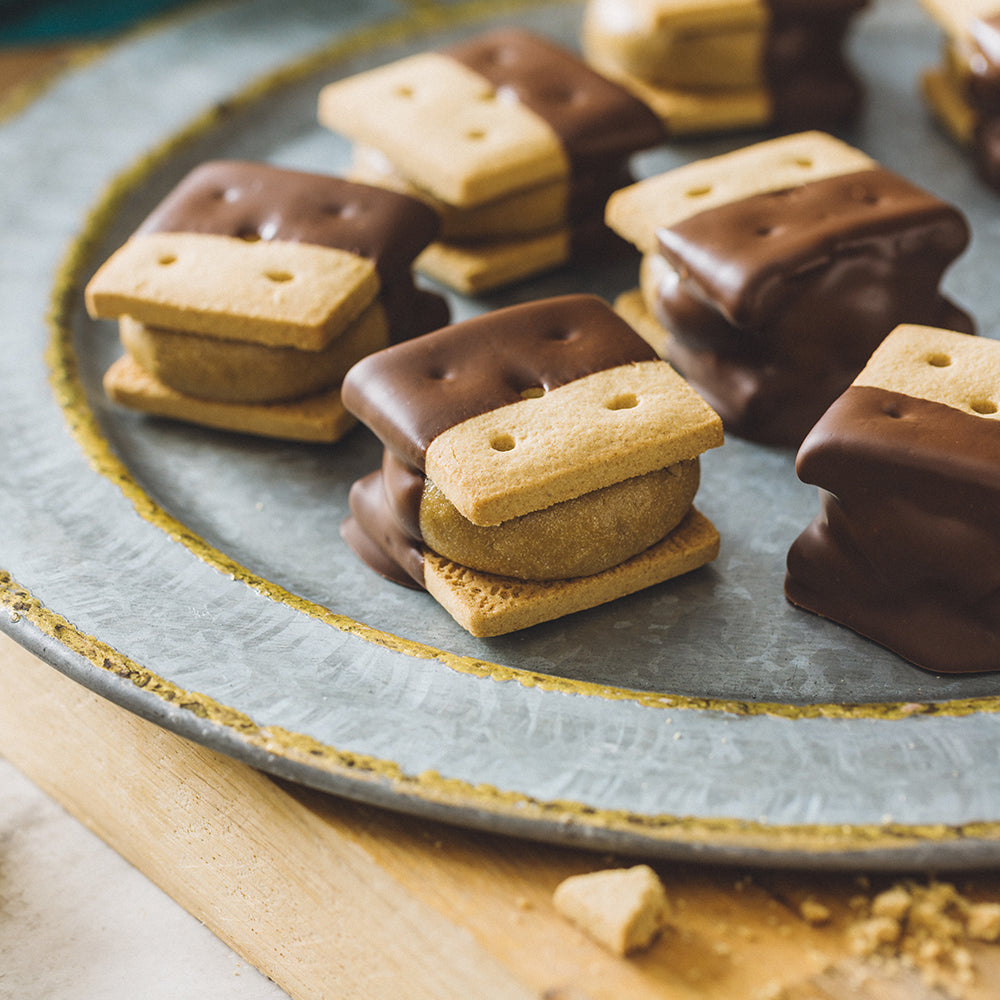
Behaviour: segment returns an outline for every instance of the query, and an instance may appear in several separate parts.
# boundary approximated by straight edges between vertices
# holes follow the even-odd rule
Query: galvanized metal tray
[[[390,585],[359,565],[337,536],[350,482],[376,465],[379,448],[363,427],[335,447],[276,443],[148,419],[108,405],[99,378],[119,349],[114,325],[87,319],[81,290],[90,273],[188,168],[210,156],[238,156],[336,173],[345,164],[347,144],[315,124],[315,99],[324,82],[501,21],[515,21],[574,46],[581,16],[580,4],[424,4],[251,0],[192,10],[128,41],[67,76],[0,129],[3,303],[0,462],[0,627],[49,663],[109,699],[174,731],[295,782],[406,811],[496,831],[643,855],[771,865],[962,868],[1000,861],[1000,680],[996,676],[940,677],[925,673],[844,629],[789,607],[781,594],[786,548],[817,511],[816,491],[796,481],[792,453],[731,440],[705,458],[699,504],[724,537],[719,560],[694,574],[596,610],[493,641],[468,637],[428,596]],[[918,73],[938,60],[938,33],[914,3],[878,0],[858,24],[850,47],[871,95],[865,116],[845,138],[967,211],[975,233],[971,249],[947,274],[946,287],[992,337],[1000,331],[993,264],[1000,249],[1000,201],[977,183],[965,158],[932,124],[917,95]],[[636,283],[634,261],[605,270],[559,271],[485,299],[451,298],[456,319],[511,302],[583,288],[612,296]],[[761,133],[672,143],[637,160],[642,174],[754,141]]]

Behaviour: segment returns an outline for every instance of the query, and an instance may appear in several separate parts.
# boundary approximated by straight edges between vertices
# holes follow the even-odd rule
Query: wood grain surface
[[[873,898],[893,880],[859,874],[817,874],[654,863],[671,901],[667,926],[650,949],[624,959],[611,954],[561,917],[551,902],[556,884],[571,874],[630,864],[635,861],[470,831],[412,818],[291,786],[150,724],[69,680],[4,636],[0,640],[0,752],[248,961],[297,998],[546,998],[550,1000],[689,1000],[829,1000],[1000,996],[1000,947],[975,942],[966,948],[974,964],[970,982],[943,991],[927,984],[926,970],[889,959],[869,960],[853,955],[851,933]],[[1000,877],[979,873],[963,878],[959,890],[978,900],[1000,900]],[[808,905],[827,911],[828,918],[817,923]]]

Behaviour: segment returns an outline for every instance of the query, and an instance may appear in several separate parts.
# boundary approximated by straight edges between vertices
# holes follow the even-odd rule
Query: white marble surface
[[[189,1000],[280,1000],[288,995],[241,958],[4,759],[0,757],[0,999],[5,1000]]]

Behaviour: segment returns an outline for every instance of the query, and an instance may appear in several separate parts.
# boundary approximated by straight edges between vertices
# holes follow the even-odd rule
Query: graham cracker
[[[148,414],[219,429],[273,438],[311,442],[331,443],[343,437],[357,422],[343,406],[338,387],[287,403],[257,404],[224,403],[197,399],[183,395],[157,381],[127,355],[122,355],[104,374],[104,389],[111,401]]]
[[[692,162],[638,182],[615,192],[608,201],[605,218],[608,226],[646,254],[658,253],[657,232],[701,212],[760,194],[792,187],[818,180],[872,168],[878,165],[870,156],[822,131],[806,131],[755,144],[717,156]]]
[[[479,525],[494,524],[696,456],[724,442],[720,418],[669,365],[659,359],[614,367],[579,378],[535,398],[527,398],[462,421],[437,435],[426,449],[425,472],[465,518]]]
[[[196,233],[158,232],[133,236],[104,262],[85,288],[86,308],[94,318],[116,318],[125,314],[151,326],[265,344],[317,351],[342,333],[376,297],[380,283],[372,261],[344,250],[311,244],[269,240],[251,242],[235,237]]]
[[[606,603],[694,570],[716,558],[719,548],[719,534],[709,520],[693,507],[683,522],[663,540],[632,559],[593,576],[540,583],[512,579],[474,571],[443,559],[429,550],[425,550],[424,573],[426,589],[462,627],[477,637],[499,636]]]

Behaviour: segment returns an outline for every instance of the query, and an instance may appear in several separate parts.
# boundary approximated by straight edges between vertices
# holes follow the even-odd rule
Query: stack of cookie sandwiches
[[[656,111],[671,135],[771,125],[786,131],[812,127],[830,128],[855,116],[862,102],[863,89],[844,56],[844,42],[852,21],[868,0],[590,0],[586,8],[581,38],[587,60],[601,72],[622,83]]]
[[[608,200],[608,224],[642,251],[639,287],[619,297],[615,306],[687,379],[721,415],[728,431],[764,443],[796,447],[826,408],[849,384],[885,336],[898,324],[908,322],[973,332],[972,320],[939,292],[940,277],[969,242],[969,226],[958,209],[883,167],[862,152],[825,133],[813,131],[786,136],[685,165],[623,189]]]
[[[439,51],[424,52],[327,85],[319,94],[319,122],[351,140],[355,157],[350,177],[403,190],[430,203],[442,218],[441,236],[418,258],[417,269],[455,290],[472,294],[492,290],[575,259],[612,248],[616,242],[603,223],[603,206],[611,192],[630,182],[629,159],[634,152],[659,144],[665,136],[656,115],[626,90],[602,77],[571,53],[534,34],[511,28],[492,31]]]
[[[1000,670],[1000,342],[942,329],[903,325],[891,333],[853,383],[827,411],[803,443],[796,460],[799,478],[818,487],[822,511],[793,544],[787,559],[786,595],[793,604],[849,627],[930,671],[945,673]]]
[[[448,323],[449,309],[442,296],[415,287],[411,263],[438,233],[438,219],[426,205],[405,195],[332,177],[243,161],[209,161],[191,171],[94,275],[86,287],[85,301],[92,317],[117,319],[126,353],[105,374],[105,388],[112,401],[152,414],[223,429],[307,441],[335,441],[355,423],[340,401],[339,384],[348,368],[366,354]]]
[[[1000,2],[996,0],[920,0],[941,27],[944,35],[943,58],[940,66],[927,70],[922,77],[922,89],[928,105],[948,133],[962,146],[970,150],[978,173],[988,185],[1000,191]]]
[[[499,309],[369,356],[350,369],[342,385],[345,405],[378,436],[384,447],[382,466],[354,484],[342,536],[368,565],[395,582],[425,589],[473,636],[499,635],[599,605],[697,568],[717,556],[719,537],[712,524],[691,505],[699,484],[699,455],[723,443],[720,418],[602,299],[588,295],[569,295]]]

